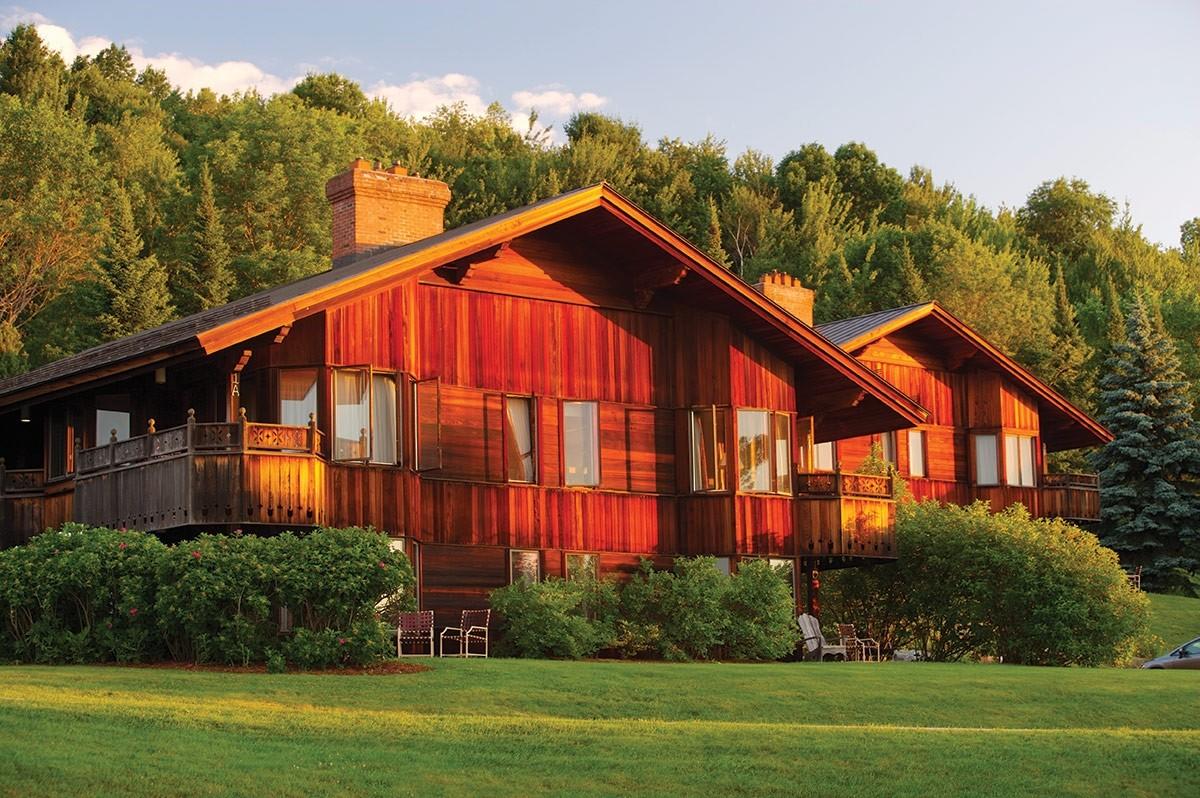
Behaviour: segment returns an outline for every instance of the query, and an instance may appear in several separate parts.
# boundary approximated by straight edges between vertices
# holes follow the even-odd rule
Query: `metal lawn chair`
[[[463,610],[459,627],[448,627],[442,631],[440,638],[441,656],[476,657],[487,657],[489,652],[489,634],[488,630],[491,610]],[[445,649],[447,640],[457,643],[458,653],[448,655]],[[472,643],[477,648],[482,645],[482,653],[472,650]]]
[[[797,620],[803,636],[802,642],[807,651],[806,658],[814,658],[826,661],[844,661],[848,658],[846,646],[830,644],[823,635],[818,619],[811,614],[805,613],[798,616]]]
[[[397,657],[412,656],[424,656],[431,657],[435,656],[434,641],[434,615],[432,611],[400,613],[397,631]],[[416,651],[404,651],[405,645],[418,648],[427,647],[427,653]]]
[[[855,626],[851,624],[837,624],[841,644],[845,646],[850,655],[849,659],[863,661],[880,661],[880,648],[878,642],[871,638],[861,638],[857,636]]]

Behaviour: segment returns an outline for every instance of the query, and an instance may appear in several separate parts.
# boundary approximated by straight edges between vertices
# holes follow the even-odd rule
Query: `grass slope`
[[[1190,640],[1200,636],[1200,599],[1172,595],[1156,594],[1149,594],[1151,605],[1151,631],[1164,640],[1164,651],[1170,650]]]
[[[708,793],[742,795],[991,795],[1200,794],[1200,672],[1048,669],[974,665],[888,664],[691,665],[493,661],[438,661],[429,673],[394,676],[252,675],[106,667],[4,667],[0,676],[0,795],[306,795],[319,793],[383,795],[524,794],[539,792],[582,795]]]

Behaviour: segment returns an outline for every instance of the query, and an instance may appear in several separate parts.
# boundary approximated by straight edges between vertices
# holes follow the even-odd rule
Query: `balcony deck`
[[[1100,502],[1099,479],[1096,474],[1045,474],[1042,478],[1041,501],[1039,516],[1049,518],[1058,517],[1077,523],[1088,523],[1100,520]]]
[[[898,555],[895,539],[895,507],[892,477],[842,472],[802,472],[797,474],[796,511],[799,554],[806,557],[839,558],[864,558],[893,561]]]

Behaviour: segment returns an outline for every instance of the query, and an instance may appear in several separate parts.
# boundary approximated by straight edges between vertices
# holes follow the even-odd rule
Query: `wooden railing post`
[[[238,418],[240,441],[240,448],[243,452],[247,450],[248,446],[248,423],[246,407],[239,407],[238,413],[239,419]]]
[[[366,428],[361,428],[360,431],[359,443],[362,454],[362,459],[364,463],[368,463],[370,458],[368,447],[367,431]]]
[[[309,416],[308,431],[308,441],[310,454],[317,455],[319,448],[319,433],[315,413],[310,412]]]
[[[110,430],[110,437],[108,445],[109,454],[108,461],[108,466],[111,470],[115,465],[115,447],[118,441],[117,430],[114,428]]]
[[[69,469],[78,475],[80,468],[81,453],[83,449],[81,436],[74,439],[74,458]]]
[[[194,449],[194,439],[196,423],[195,416],[195,408],[189,408],[187,412],[186,431],[186,451],[190,454]]]

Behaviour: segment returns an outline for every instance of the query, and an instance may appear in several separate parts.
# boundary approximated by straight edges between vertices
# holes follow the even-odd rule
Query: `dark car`
[[[1200,669],[1200,638],[1196,638],[1168,653],[1144,663],[1142,667],[1149,669]]]

